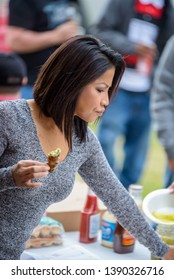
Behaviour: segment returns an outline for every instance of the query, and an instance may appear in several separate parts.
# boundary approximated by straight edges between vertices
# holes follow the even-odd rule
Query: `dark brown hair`
[[[80,35],[71,38],[62,44],[47,60],[42,67],[35,84],[34,91],[34,98],[37,104],[45,115],[53,118],[56,124],[64,134],[71,148],[72,141],[72,128],[75,127],[76,134],[80,139],[81,142],[86,140],[87,123],[78,117],[74,117],[77,100],[82,91],[85,86],[95,80],[110,68],[114,66],[116,68],[111,88],[109,90],[109,99],[116,91],[125,68],[125,63],[123,57],[94,37],[90,35]]]

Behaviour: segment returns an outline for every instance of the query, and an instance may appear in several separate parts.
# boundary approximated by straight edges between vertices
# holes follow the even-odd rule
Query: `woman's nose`
[[[105,96],[104,95],[101,102],[102,106],[107,107],[109,104],[109,97],[107,93]]]

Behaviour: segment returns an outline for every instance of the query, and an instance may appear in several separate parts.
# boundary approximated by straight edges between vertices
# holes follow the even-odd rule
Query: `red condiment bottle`
[[[98,207],[98,204],[97,197],[89,188],[88,191],[86,202],[84,208],[81,213],[80,230],[80,242],[85,243],[91,243],[97,241],[97,237],[99,228],[100,220],[100,211]]]

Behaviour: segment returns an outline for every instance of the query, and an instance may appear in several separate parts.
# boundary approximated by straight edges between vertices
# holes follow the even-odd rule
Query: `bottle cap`
[[[92,196],[96,196],[94,192],[89,188],[88,189],[88,195]]]
[[[129,186],[129,192],[131,190],[135,190],[139,191],[143,190],[143,186],[141,185],[132,184],[130,185]]]

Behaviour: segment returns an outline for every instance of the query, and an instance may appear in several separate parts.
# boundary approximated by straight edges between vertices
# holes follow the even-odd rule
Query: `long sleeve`
[[[174,139],[173,135],[174,127],[174,69],[173,65],[174,57],[174,35],[169,40],[163,52],[158,65],[155,76],[151,94],[151,111],[153,122],[154,129],[157,133],[160,142],[164,148],[166,152],[169,159],[174,159]]]
[[[120,223],[137,239],[152,252],[155,256],[161,257],[165,254],[169,247],[163,242],[152,228],[146,221],[132,198],[116,177],[109,166],[100,146],[97,139],[93,137],[89,141],[91,148],[87,150],[90,151],[91,155],[85,163],[79,168],[79,173],[88,185],[96,194],[103,202],[106,206],[115,216]]]
[[[4,166],[4,163],[2,157],[3,154],[8,145],[7,126],[8,115],[5,112],[5,108],[3,105],[0,110],[0,150],[0,192],[5,190],[8,189],[16,187],[13,180],[11,169],[13,167],[9,166]]]
[[[12,189],[17,186],[14,184],[14,180],[13,180],[11,167],[6,167],[8,168],[1,168],[0,171],[0,192],[4,191],[8,189]]]

